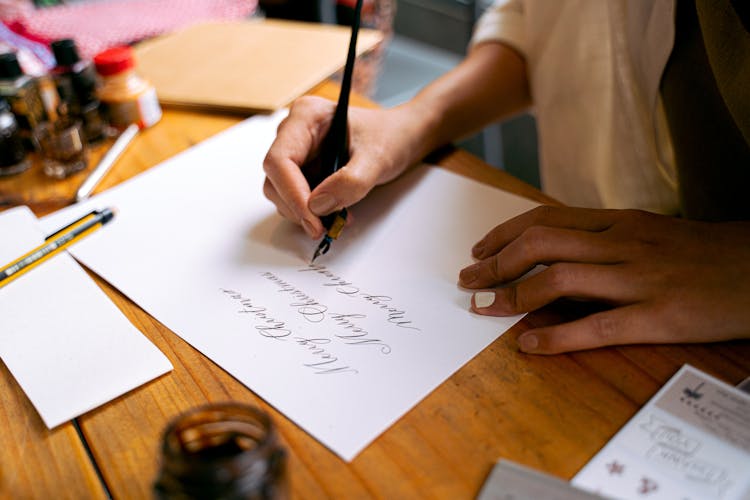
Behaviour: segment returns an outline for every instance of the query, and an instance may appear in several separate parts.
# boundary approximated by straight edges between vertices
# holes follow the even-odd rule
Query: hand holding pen
[[[347,58],[338,102],[328,130],[319,148],[319,154],[310,161],[305,163],[304,176],[310,189],[317,187],[320,183],[346,165],[349,161],[348,126],[349,97],[354,65],[356,57],[356,45],[360,22],[362,6],[362,0],[358,0],[355,9]],[[320,220],[325,229],[325,233],[313,256],[313,261],[319,256],[329,251],[332,241],[338,237],[346,223],[348,213],[346,207],[335,207],[329,200],[321,199],[326,209],[334,209],[335,213],[323,215]],[[301,223],[310,234],[314,236],[318,232],[309,219],[302,218]],[[269,193],[269,184],[267,181],[265,189],[267,196],[272,199],[272,193]]]
[[[321,165],[321,156],[326,147],[322,144],[332,136],[332,124],[337,106],[329,100],[307,96],[299,99],[292,105],[289,115],[279,126],[277,136],[264,161],[264,169],[267,177],[264,186],[264,195],[275,204],[280,214],[291,221],[302,226],[311,239],[319,239],[325,235],[327,230],[320,218],[351,206],[365,197],[372,188],[395,178],[427,153],[429,141],[424,141],[424,136],[429,130],[425,122],[426,113],[407,104],[391,109],[349,108],[344,131],[348,132],[345,152],[350,158],[335,173],[325,172],[318,177],[308,172]]]

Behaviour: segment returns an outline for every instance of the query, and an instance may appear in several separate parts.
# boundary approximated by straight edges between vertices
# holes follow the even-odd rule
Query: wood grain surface
[[[519,353],[514,339],[533,324],[558,320],[571,310],[550,308],[528,316],[448,379],[371,444],[353,462],[347,464],[97,276],[93,278],[134,325],[172,361],[174,371],[81,417],[78,422],[108,491],[115,498],[149,498],[152,494],[152,486],[158,470],[161,433],[169,421],[184,411],[209,402],[238,401],[260,406],[271,414],[288,454],[288,478],[293,498],[474,498],[495,461],[503,457],[569,480],[685,362],[734,385],[750,374],[750,341],[703,345],[629,346],[553,356],[536,356]],[[5,368],[1,367],[0,496],[44,498],[60,496],[61,486],[71,498],[98,498],[104,494],[84,447],[71,423],[49,432]],[[105,189],[238,122],[237,117],[168,111],[161,122],[136,139],[98,190]],[[465,152],[451,149],[441,152],[438,162],[448,169],[542,202],[555,203],[542,193]],[[55,209],[54,203],[44,204],[45,196],[56,199],[73,195],[83,176],[53,184],[39,181],[38,175],[31,171],[12,179],[0,180],[0,196],[27,197],[38,216]],[[337,94],[337,87],[326,83],[314,92],[333,99]],[[455,335],[471,335],[471,331],[456,331]]]

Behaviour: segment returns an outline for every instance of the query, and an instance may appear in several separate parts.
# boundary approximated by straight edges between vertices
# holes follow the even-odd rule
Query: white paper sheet
[[[0,356],[38,412],[47,427],[52,428],[119,396],[171,370],[171,365],[164,355],[135,329],[78,264],[64,252],[42,263],[0,289]],[[7,264],[43,242],[44,236],[37,220],[28,208],[21,207],[0,213],[0,263]],[[96,237],[97,233],[105,233],[116,221],[112,222],[87,238]]]
[[[712,377],[686,364],[610,441],[572,480],[573,485],[610,497],[627,499],[746,500],[750,498],[750,395]]]
[[[96,206],[112,205],[119,209],[118,224],[105,233],[77,245],[73,253],[93,270],[347,461],[414,405],[519,319],[488,318],[469,313],[470,294],[456,286],[459,269],[472,262],[469,248],[495,224],[533,207],[533,203],[433,167],[421,169],[372,194],[352,210],[357,220],[317,263],[320,267],[307,267],[316,244],[297,227],[281,219],[262,193],[262,162],[282,115],[254,117],[84,204],[46,218],[48,228]]]

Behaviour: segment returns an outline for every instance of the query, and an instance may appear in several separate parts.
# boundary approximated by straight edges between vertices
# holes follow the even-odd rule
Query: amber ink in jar
[[[16,174],[24,171],[28,169],[31,163],[27,156],[27,153],[22,141],[15,115],[11,112],[9,103],[4,98],[0,98],[0,176],[4,176]]]
[[[125,46],[109,49],[98,54],[93,58],[96,70],[100,77],[100,83],[97,93],[108,121],[113,127],[123,130],[130,124],[135,123],[141,128],[147,128],[158,122],[162,115],[155,88],[145,79],[139,76],[136,71],[134,55],[130,47]]]
[[[236,403],[218,403],[197,408],[182,415],[169,424],[163,435],[161,471],[153,487],[156,497],[163,500],[210,498],[233,499],[284,499],[288,497],[285,466],[285,453],[279,444],[272,421],[266,413],[255,407]]]

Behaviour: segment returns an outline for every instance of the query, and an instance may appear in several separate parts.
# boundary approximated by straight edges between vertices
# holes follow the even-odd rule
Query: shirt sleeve
[[[524,8],[522,0],[496,0],[480,17],[475,25],[469,48],[485,42],[494,41],[502,42],[511,46],[522,54],[526,55],[526,33],[524,21]]]

